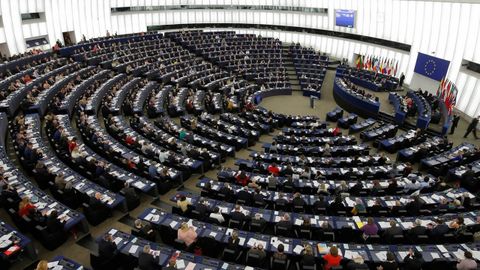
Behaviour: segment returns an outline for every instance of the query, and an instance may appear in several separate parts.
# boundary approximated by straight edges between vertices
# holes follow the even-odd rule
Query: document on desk
[[[185,270],[194,270],[196,265],[195,263],[191,262],[189,262],[187,266],[186,265]]]
[[[352,258],[357,257],[361,255],[357,252],[348,250],[345,250],[344,255],[345,258],[350,259],[354,259]]]
[[[382,229],[385,229],[390,228],[390,223],[385,221],[382,221],[378,222],[378,223]]]
[[[448,250],[442,245],[436,245],[436,246],[441,253],[448,253]]]
[[[129,253],[132,254],[136,254],[137,249],[138,251],[138,246],[136,245],[132,245],[129,250]]]
[[[119,245],[119,244],[122,240],[122,238],[120,237],[116,237],[114,240],[115,244],[118,245]]]
[[[300,245],[296,245],[296,246],[293,250],[294,253],[300,255],[304,248]]]
[[[439,254],[435,252],[431,252],[430,254],[431,254],[432,259],[439,259],[440,257],[440,255]]]
[[[172,221],[169,225],[172,229],[176,229],[175,228],[178,223],[177,221]]]
[[[185,261],[181,259],[179,260],[177,260],[176,265],[178,269],[184,269],[185,267]]]
[[[387,257],[387,251],[379,251],[381,252],[376,252],[375,254],[380,261],[386,261]]]
[[[465,259],[464,255],[464,251],[460,249],[459,249],[456,251],[452,252],[454,256],[458,259],[462,260]]]

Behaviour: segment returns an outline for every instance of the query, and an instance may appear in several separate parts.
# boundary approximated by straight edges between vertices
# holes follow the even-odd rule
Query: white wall
[[[4,35],[11,54],[26,50],[24,38],[47,35],[51,46],[58,39],[63,40],[61,32],[74,31],[76,40],[80,40],[83,33],[88,38],[105,35],[107,29],[112,33],[116,32],[120,34],[144,31],[151,25],[193,23],[251,23],[284,25],[331,30],[364,35],[408,44],[412,46],[410,54],[395,50],[339,38],[301,34],[274,32],[268,32],[286,41],[298,41],[307,46],[312,46],[334,56],[352,58],[354,53],[371,54],[384,57],[395,58],[400,61],[399,70],[406,73],[406,82],[410,83],[413,77],[417,53],[422,52],[451,61],[447,77],[457,83],[461,96],[458,108],[471,116],[479,114],[480,95],[476,94],[480,86],[479,74],[467,74],[460,71],[463,58],[480,64],[480,3],[474,0],[448,1],[443,0],[425,1],[403,0],[172,0],[0,0],[0,8],[4,27],[0,29],[0,44]],[[180,4],[211,5],[267,5],[329,8],[328,15],[305,13],[270,12],[265,11],[197,10],[111,14],[110,7],[176,5]],[[357,9],[356,27],[352,29],[335,26],[334,9]],[[26,24],[20,20],[20,14],[26,12],[45,12],[46,22]]]

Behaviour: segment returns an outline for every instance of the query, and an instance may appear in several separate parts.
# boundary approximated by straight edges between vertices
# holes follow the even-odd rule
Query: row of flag
[[[383,74],[397,76],[398,68],[398,60],[390,59],[385,57],[369,56],[358,55],[355,63],[357,68],[369,70]]]
[[[450,114],[452,113],[453,109],[453,108],[456,104],[457,99],[458,89],[454,83],[449,80],[445,78],[443,78],[440,82],[439,86],[437,90],[436,94],[439,99],[443,100],[446,106],[449,113]]]

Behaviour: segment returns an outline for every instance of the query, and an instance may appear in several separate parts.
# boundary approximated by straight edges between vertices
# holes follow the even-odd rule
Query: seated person
[[[181,195],[179,199],[177,201],[177,205],[181,210],[183,213],[187,212],[189,204],[190,206],[191,204],[187,199],[185,195]]]
[[[386,255],[386,261],[382,261],[378,267],[377,266],[377,270],[397,270],[399,269],[398,264],[395,260],[395,256],[392,252],[388,251]]]
[[[285,197],[284,193],[283,192],[279,192],[278,194],[278,198],[274,200],[275,206],[287,206],[289,202]]]
[[[414,250],[410,249],[408,254],[405,256],[404,261],[404,268],[402,269],[409,270],[421,270],[424,262],[422,254],[418,251],[417,250],[413,251]]]
[[[143,252],[140,253],[138,259],[138,266],[140,270],[149,270],[160,269],[159,264],[159,256],[154,256],[152,253],[150,245],[145,245],[143,248]]]
[[[329,205],[328,209],[330,213],[335,214],[339,212],[340,211],[345,211],[346,209],[345,205],[343,204],[341,196],[336,196],[333,202]]]
[[[135,229],[139,232],[139,236],[146,239],[155,239],[155,233],[150,224],[139,219],[137,219],[136,221],[135,219],[134,225]]]
[[[65,230],[64,229],[64,225],[63,221],[59,220],[58,217],[58,212],[55,210],[54,209],[46,219],[46,228],[49,233],[54,233]]]
[[[352,260],[347,263],[347,269],[350,270],[369,270],[369,267],[365,263],[363,257],[360,255],[355,255]]]
[[[117,247],[117,246],[113,240],[113,238],[111,234],[107,233],[107,235],[106,233],[100,242],[99,241],[98,248],[99,256],[106,260],[110,260],[114,258],[118,252]]]
[[[246,220],[246,216],[245,215],[242,211],[243,210],[239,204],[235,205],[234,209],[231,213],[230,216],[232,220],[235,220],[243,222]]]
[[[255,213],[255,215],[251,222],[251,225],[256,224],[257,226],[260,230],[261,231],[265,228],[266,224],[266,220],[261,216],[263,215],[259,213]]]
[[[255,243],[251,249],[247,252],[247,258],[250,257],[251,254],[254,254],[258,256],[260,264],[263,264],[266,257],[266,253],[262,244],[260,242],[259,244]]]
[[[263,194],[261,194],[261,190],[259,187],[255,189],[255,192],[253,196],[253,200],[255,203],[255,204],[263,206],[267,204],[266,203],[265,198]]]
[[[177,234],[177,238],[185,243],[186,246],[189,247],[194,243],[196,242],[197,238],[197,233],[196,233],[194,228],[189,226],[185,221],[178,230]]]
[[[36,207],[30,202],[30,198],[28,197],[23,197],[20,203],[19,202],[18,213],[20,217],[23,217],[29,215],[30,215],[30,213],[36,210]]]
[[[449,232],[450,229],[449,226],[444,223],[443,219],[437,219],[435,222],[435,224],[429,224],[429,236],[432,237],[440,237]]]
[[[410,240],[413,240],[420,235],[426,235],[427,229],[426,227],[422,225],[422,223],[420,219],[416,219],[414,223],[413,227],[408,230],[407,235]]]
[[[373,218],[371,217],[370,216],[367,220],[367,224],[363,224],[365,225],[361,228],[361,230],[365,236],[377,235],[378,233],[379,228],[378,227],[374,222]]]
[[[323,256],[324,262],[324,266],[325,270],[329,270],[334,266],[339,266],[342,259],[342,255],[341,257],[338,253],[338,249],[336,246],[332,246],[330,249],[329,253]]]
[[[233,250],[236,252],[236,256],[240,248],[240,242],[239,233],[237,229],[233,229],[233,230],[230,237],[228,238],[227,247],[228,249]]]
[[[219,194],[223,194],[227,200],[230,200],[230,198],[233,198],[234,194],[234,192],[231,187],[229,183],[225,183],[221,188],[220,187]]]
[[[276,259],[281,260],[285,260],[287,259],[287,255],[284,252],[284,246],[283,244],[279,244],[277,248],[277,251],[273,254],[273,258]]]
[[[314,255],[312,246],[307,244],[307,245],[304,246],[304,250],[302,251],[302,255],[301,262],[302,266],[312,266],[316,264],[316,259]]]
[[[388,241],[392,241],[396,235],[403,235],[403,231],[401,227],[398,227],[396,221],[392,220],[390,220],[390,228],[385,229],[385,230],[383,233],[383,237]]]
[[[290,231],[292,229],[293,225],[290,219],[290,218],[289,214],[285,213],[282,217],[280,221],[276,225],[278,229],[278,227],[282,227],[287,229],[287,231]]]
[[[249,204],[251,203],[253,199],[253,195],[250,192],[247,186],[245,186],[241,189],[243,190],[238,191],[237,195],[237,199],[245,202],[245,204]]]
[[[465,251],[464,254],[464,259],[459,261],[456,266],[457,269],[460,270],[466,270],[477,269],[477,263],[473,257],[472,253],[469,251]]]
[[[209,217],[214,219],[216,220],[221,224],[225,222],[225,218],[223,216],[221,212],[221,209],[219,207],[215,207],[213,211],[209,216]]]
[[[298,192],[297,192],[293,195],[293,199],[292,202],[293,206],[301,207],[303,208],[306,204],[303,198],[302,198],[300,193]]]
[[[236,182],[240,185],[243,186],[247,186],[248,182],[250,178],[248,177],[244,171],[240,171],[238,175],[234,178],[236,178]]]
[[[360,198],[356,198],[355,200],[355,204],[351,211],[351,212],[353,215],[364,214],[366,213],[366,208],[363,202]]]
[[[465,224],[464,223],[464,218],[460,216],[459,216],[449,224],[449,227],[452,229],[454,229],[455,234],[462,234],[462,233],[466,232],[467,228]]]
[[[195,206],[195,210],[200,214],[198,215],[202,218],[208,214],[209,211],[206,200],[202,198],[200,198]]]

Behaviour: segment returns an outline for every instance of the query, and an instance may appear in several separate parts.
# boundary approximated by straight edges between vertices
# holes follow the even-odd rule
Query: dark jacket
[[[139,263],[139,268],[142,270],[149,270],[160,269],[158,259],[159,261],[159,257],[155,257],[151,254],[143,252],[142,251],[139,255],[138,261]]]

